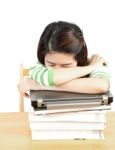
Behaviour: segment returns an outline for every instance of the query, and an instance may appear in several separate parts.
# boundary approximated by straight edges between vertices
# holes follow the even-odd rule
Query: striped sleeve
[[[31,77],[33,79],[41,85],[50,86],[54,86],[55,84],[53,79],[54,77],[54,73],[53,69],[49,68],[47,68],[43,65],[38,62],[34,65],[35,66],[30,67],[29,72],[30,79]]]
[[[90,74],[90,77],[98,78],[102,78],[108,81],[109,83],[110,81],[110,71],[106,65],[106,67],[104,66],[102,67],[101,67],[97,69]]]

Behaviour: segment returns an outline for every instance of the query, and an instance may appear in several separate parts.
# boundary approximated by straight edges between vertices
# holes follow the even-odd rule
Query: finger
[[[103,60],[103,64],[102,62],[103,66],[107,66],[108,64],[109,63],[105,60]]]
[[[27,99],[28,98],[30,97],[28,93],[24,93],[24,95]]]
[[[29,98],[29,94],[25,93],[27,92],[23,93],[25,92],[20,92],[21,95],[27,98]]]

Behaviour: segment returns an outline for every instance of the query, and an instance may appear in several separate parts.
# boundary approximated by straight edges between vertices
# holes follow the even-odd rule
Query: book
[[[53,130],[51,129],[56,130],[72,130],[70,129],[75,130],[77,129],[82,130],[80,129],[87,130],[104,130],[105,126],[105,123],[99,122],[95,123],[97,122],[89,122],[91,123],[87,122],[80,122],[72,121],[74,122],[67,121],[69,122],[30,122],[29,127],[33,130]]]
[[[110,110],[111,109],[111,105],[101,105],[99,106],[87,106],[86,108],[86,106],[74,108],[70,108],[60,109],[44,110],[34,110],[34,115],[38,115],[49,114],[54,114],[59,113],[57,114],[61,113],[70,112],[75,112],[88,111],[103,110]]]
[[[66,139],[71,140],[86,139],[104,139],[103,131],[99,130],[32,130],[31,135],[32,133],[32,140],[68,140]]]
[[[80,122],[100,122],[104,123],[106,121],[105,118],[105,113],[107,112],[103,111],[83,111],[81,112],[77,112],[61,113],[51,114],[37,115],[33,114],[35,113],[29,112],[28,114],[28,118],[29,122],[69,122],[67,121],[71,122],[69,121],[75,122],[73,121]]]

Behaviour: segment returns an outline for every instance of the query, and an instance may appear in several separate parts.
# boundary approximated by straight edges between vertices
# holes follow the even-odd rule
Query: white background
[[[115,89],[115,78],[114,65],[115,55],[114,57],[115,45],[115,13],[114,0],[54,0],[0,0],[0,112],[12,112],[19,111],[18,107],[19,105],[19,94],[17,90],[17,86],[19,78],[19,64],[22,62],[27,66],[36,62],[36,51],[39,38],[46,25],[54,21],[60,21],[58,20],[73,22],[80,26],[83,31],[89,51],[89,56],[94,53],[98,53],[107,59],[110,65],[111,73],[112,77],[111,82],[111,90],[114,95]],[[112,107],[114,110],[114,102]]]

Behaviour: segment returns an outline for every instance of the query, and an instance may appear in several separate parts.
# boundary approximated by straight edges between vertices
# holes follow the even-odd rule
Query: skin
[[[100,78],[82,77],[84,76],[91,73],[94,70],[103,65],[103,63],[106,63],[104,59],[101,56],[97,55],[93,55],[89,60],[89,64],[90,65],[81,67],[77,66],[77,62],[74,58],[74,56],[69,54],[56,52],[52,51],[45,56],[45,65],[48,69],[49,67],[53,69],[54,69],[54,81],[56,84],[56,86],[54,87],[48,87],[40,85],[35,81],[31,79],[26,79],[20,83],[19,82],[18,88],[19,92],[24,96],[29,97],[29,93],[28,95],[27,92],[33,89],[34,90],[46,90],[65,91],[75,92],[84,93],[89,93],[93,94],[98,93],[104,93],[108,91],[110,85],[109,84],[105,79]]]
[[[65,68],[76,67],[77,66],[77,62],[73,57],[75,56],[63,53],[55,52],[51,52],[47,54],[45,58],[45,66],[49,68],[49,67],[57,69],[61,68]]]

